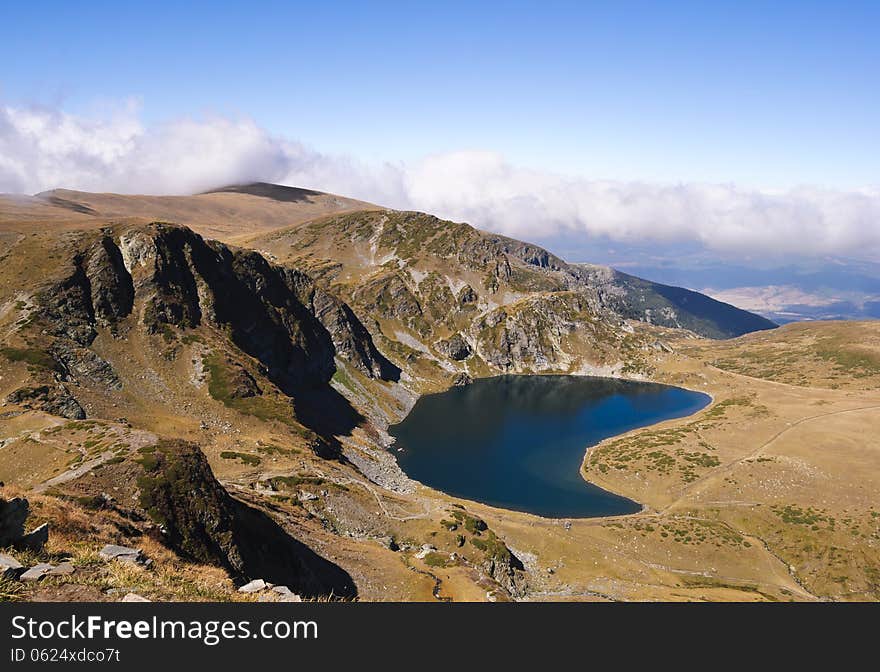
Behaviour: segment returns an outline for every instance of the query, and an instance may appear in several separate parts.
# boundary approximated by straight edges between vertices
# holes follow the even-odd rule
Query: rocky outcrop
[[[475,291],[471,286],[466,284],[459,291],[456,297],[459,310],[466,310],[475,306],[479,299],[479,298]]]
[[[48,541],[49,531],[48,523],[43,523],[29,533],[25,533],[25,524],[29,514],[29,502],[23,498],[14,498],[8,501],[0,497],[0,547],[11,546],[18,548],[39,552]]]
[[[264,365],[273,381],[285,392],[328,382],[335,369],[334,356],[341,356],[372,377],[392,377],[396,372],[376,349],[368,332],[347,306],[324,290],[317,288],[308,276],[298,271],[271,265],[257,252],[232,249],[219,243],[204,240],[186,228],[159,224],[124,234],[120,242],[121,254],[134,279],[135,295],[147,296],[144,320],[147,330],[159,332],[164,326],[191,327],[207,322],[227,330],[235,344]]]
[[[518,596],[524,594],[524,577],[523,573],[524,567],[521,561],[509,551],[505,554],[488,557],[483,566],[485,571],[512,596]]]
[[[37,295],[37,304],[41,314],[53,335],[73,341],[81,346],[88,347],[97,335],[96,325],[113,325],[132,311],[134,293],[132,280],[124,264],[121,252],[109,235],[102,234],[100,239],[85,249],[75,251],[70,261],[67,275],[60,280],[51,283]]]
[[[18,404],[26,408],[37,410],[71,419],[82,419],[86,417],[85,411],[64,385],[43,385],[32,387],[22,387],[9,394],[6,398],[7,402]]]
[[[492,238],[503,252],[510,256],[518,259],[529,265],[540,268],[558,271],[566,266],[564,261],[542,248],[513,239],[498,236]]]
[[[29,504],[27,500],[23,498],[15,498],[8,500],[0,498],[0,547],[9,546],[14,544],[24,536],[25,523],[29,513]]]
[[[386,319],[396,319],[401,320],[411,325],[413,320],[421,317],[423,312],[421,305],[402,277],[396,273],[377,278],[356,289],[354,294],[360,304],[364,306],[369,314]]]
[[[230,364],[225,404],[263,395],[269,382],[289,400],[289,410],[281,413],[319,435],[313,445],[321,447],[321,455],[340,456],[338,436],[348,434],[364,419],[330,383],[339,357],[370,378],[398,381],[401,371],[377,350],[369,332],[348,306],[299,270],[272,265],[258,253],[205,240],[185,227],[156,223],[144,226],[81,235],[64,271],[35,294],[30,332],[23,336],[31,348],[8,349],[17,359],[42,357],[28,369],[34,379],[7,397],[12,403],[73,419],[85,418],[85,410],[75,396],[79,387],[88,395],[121,389],[123,383],[111,365],[92,348],[99,331],[111,338],[125,338],[133,328],[163,337],[157,343],[163,357],[173,360],[182,345],[191,343],[180,330],[205,327],[228,343],[216,343],[216,349]],[[117,346],[102,346],[102,352],[116,352]],[[282,399],[272,413],[285,406]],[[254,405],[242,405],[247,413]]]
[[[509,259],[503,255],[498,255],[484,284],[485,288],[491,293],[494,294],[501,290],[507,282],[508,284],[512,276],[512,270]]]
[[[293,586],[299,593],[311,596],[324,595],[355,596],[355,588],[351,578],[340,568],[317,555],[306,546],[290,536],[268,515],[232,498],[215,478],[201,450],[195,444],[170,440],[160,442],[152,452],[144,452],[141,461],[143,472],[137,479],[140,505],[146,515],[160,526],[162,541],[183,556],[224,567],[238,577],[267,579],[273,583]]]
[[[121,251],[110,236],[104,235],[91,251],[84,271],[89,281],[92,307],[96,322],[104,326],[112,326],[132,312],[134,299],[134,290],[132,278],[125,266]]]
[[[36,302],[39,307],[39,313],[46,323],[48,332],[57,337],[70,339],[81,346],[89,346],[97,335],[91,296],[91,285],[84,269],[82,255],[78,253],[74,256],[69,274],[61,280],[51,284],[36,295]]]
[[[448,339],[443,339],[435,343],[435,349],[444,356],[456,361],[462,361],[474,354],[470,345],[461,334],[457,333]]]
[[[451,381],[451,385],[454,387],[460,387],[472,384],[474,379],[468,374],[463,372],[461,372],[454,375]]]
[[[235,542],[234,507],[231,497],[215,479],[202,453],[195,445],[177,441],[165,441],[145,453],[141,461],[144,472],[137,480],[140,505],[149,518],[161,526],[162,541],[182,555],[203,562],[222,565],[236,573],[244,573],[245,569],[240,550]]]
[[[326,387],[335,370],[335,357],[343,358],[369,377],[397,381],[401,371],[378,352],[367,329],[347,305],[314,283],[310,277],[298,271],[272,265],[256,252],[233,249],[213,241],[206,241],[187,228],[159,223],[123,231],[117,240],[106,231],[71,256],[68,273],[37,293],[36,302],[44,333],[54,338],[47,350],[57,366],[56,381],[73,381],[112,390],[122,386],[111,365],[89,348],[102,326],[114,333],[132,326],[128,316],[136,313],[148,333],[161,333],[167,340],[170,328],[187,328],[207,324],[227,333],[236,346],[259,362],[267,377],[289,396],[295,397],[300,391]],[[32,407],[74,418],[83,417],[82,409],[64,385],[46,385],[15,392],[15,399]],[[244,370],[236,387],[244,396],[259,394],[257,383]]]
[[[569,355],[566,348],[562,347],[563,339],[584,327],[573,316],[584,308],[578,296],[570,295],[563,298],[538,296],[516,306],[499,308],[484,315],[474,322],[472,330],[476,340],[477,351],[486,362],[497,369],[507,372],[522,370],[546,370],[565,367]]]
[[[254,397],[263,393],[253,376],[242,366],[227,359],[228,374],[229,378],[229,397],[232,399],[242,399],[250,397]]]
[[[329,293],[317,287],[309,280],[311,295],[309,304],[314,314],[330,335],[337,355],[350,362],[363,373],[370,377],[385,380],[399,380],[400,369],[387,360],[376,348],[368,331],[356,316],[350,307]]]
[[[122,384],[112,366],[92,350],[88,348],[78,346],[76,342],[67,339],[59,338],[54,342],[49,351],[51,356],[59,366],[63,380],[75,380],[87,384],[97,384],[106,389],[117,390],[122,388]]]

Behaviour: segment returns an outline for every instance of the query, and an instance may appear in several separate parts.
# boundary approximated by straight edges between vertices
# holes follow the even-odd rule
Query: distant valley
[[[763,316],[779,324],[803,320],[859,320],[880,318],[880,264],[861,260],[830,258],[797,261],[758,256],[750,260],[732,260],[704,250],[678,250],[673,247],[659,246],[649,252],[637,246],[616,245],[612,255],[597,248],[596,256],[612,266],[659,282],[691,288],[717,299]],[[590,250],[582,250],[577,255],[589,254]]]

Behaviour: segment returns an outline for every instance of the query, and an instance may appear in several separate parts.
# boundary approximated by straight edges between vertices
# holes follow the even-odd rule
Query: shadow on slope
[[[243,572],[247,577],[258,577],[278,585],[286,585],[305,598],[329,597],[352,599],[357,597],[357,589],[351,576],[342,568],[319,555],[306,545],[286,533],[281,526],[265,513],[236,500],[234,507],[236,522],[235,541],[240,550]]]
[[[261,182],[239,185],[231,185],[203,192],[204,194],[221,193],[238,193],[262,197],[281,202],[306,202],[310,196],[321,196],[324,192]]]
[[[197,445],[178,439],[166,439],[140,450],[140,459],[106,466],[99,475],[116,483],[137,485],[137,500],[144,515],[154,522],[161,542],[186,558],[223,567],[240,582],[259,577],[279,585],[286,585],[303,596],[355,598],[357,593],[354,582],[345,571],[290,535],[267,513],[232,497],[215,477],[204,455]],[[87,489],[102,487],[94,478],[78,479]]]

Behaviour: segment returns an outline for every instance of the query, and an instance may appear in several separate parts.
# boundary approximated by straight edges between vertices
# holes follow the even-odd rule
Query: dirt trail
[[[839,415],[880,409],[880,404],[828,412],[805,417],[791,423],[746,455],[727,463],[721,467],[713,470],[690,484],[681,490],[678,498],[657,512],[663,514],[682,503],[685,498],[690,497],[704,489],[707,485],[717,481],[718,477],[725,475],[744,462],[755,459],[761,455],[764,450],[788,432],[808,422]]]
[[[78,467],[69,470],[42,483],[34,487],[33,491],[39,493],[43,492],[49,488],[78,478],[91,470],[98,465],[114,457],[113,451],[107,451],[94,458],[83,462]]]

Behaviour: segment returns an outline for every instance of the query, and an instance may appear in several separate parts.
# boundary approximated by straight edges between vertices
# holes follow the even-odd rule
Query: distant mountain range
[[[611,243],[601,245],[593,241],[573,249],[569,240],[546,240],[551,249],[563,249],[568,257],[596,260],[636,275],[671,285],[687,287],[768,318],[779,324],[804,320],[859,320],[880,318],[880,263],[863,260],[829,257],[813,259],[779,258],[773,256],[772,251],[758,250],[754,256],[743,255],[739,258],[719,254],[698,245],[662,244],[650,245]]]

